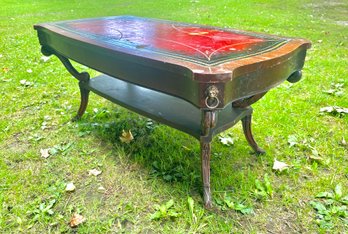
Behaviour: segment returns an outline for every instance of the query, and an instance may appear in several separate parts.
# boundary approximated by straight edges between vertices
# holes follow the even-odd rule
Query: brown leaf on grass
[[[47,148],[49,149],[40,149],[40,151],[41,157],[45,158],[45,159],[49,157],[50,156],[49,151],[51,149]]]
[[[317,155],[309,155],[308,159],[309,158],[311,160],[320,162],[323,161],[323,158]]]
[[[280,171],[280,172],[284,170],[289,168],[289,165],[283,162],[279,161],[275,159],[274,162],[273,166],[273,170]]]
[[[123,129],[122,134],[120,138],[121,142],[129,144],[134,138],[130,130],[126,132],[126,130],[125,132]]]
[[[341,143],[342,146],[347,146],[347,143],[344,137],[343,136]]]
[[[321,158],[318,151],[314,148],[312,148],[312,155],[311,153],[308,157],[309,159],[315,161],[320,162],[324,161],[323,160],[322,156]]]
[[[74,213],[69,223],[70,227],[74,228],[75,227],[76,227],[86,221],[86,218],[79,214],[75,213],[75,215]]]
[[[103,172],[96,169],[91,169],[93,170],[89,170],[88,175],[92,175],[97,176],[101,174]]]

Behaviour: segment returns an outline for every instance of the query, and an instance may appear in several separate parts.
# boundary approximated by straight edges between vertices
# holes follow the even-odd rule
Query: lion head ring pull
[[[205,104],[209,109],[213,109],[215,108],[220,104],[220,100],[218,98],[219,91],[216,86],[212,85],[211,87],[210,85],[206,91],[206,94],[207,96],[205,100]]]

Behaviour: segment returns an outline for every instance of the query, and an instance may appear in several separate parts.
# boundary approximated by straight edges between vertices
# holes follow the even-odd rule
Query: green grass
[[[348,5],[347,1],[219,1],[202,0],[198,1],[128,1],[124,0],[116,1],[10,1],[6,0],[1,3],[0,16],[0,203],[0,233],[122,233],[323,233],[327,232],[344,233],[348,230],[347,218],[334,213],[333,204],[344,209],[341,199],[328,204],[329,198],[315,198],[319,192],[333,191],[340,183],[343,195],[348,195],[348,146],[341,143],[344,139],[348,142],[348,117],[320,113],[320,108],[327,106],[338,106],[348,108],[348,27],[343,24],[348,21]],[[303,80],[293,85],[286,83],[271,91],[254,106],[253,127],[255,138],[268,153],[259,157],[252,155],[239,126],[228,131],[236,141],[233,146],[223,146],[215,137],[212,154],[212,183],[215,209],[209,211],[202,209],[199,150],[199,143],[189,136],[165,126],[145,119],[92,94],[87,113],[79,123],[69,121],[79,106],[79,95],[77,83],[54,56],[46,62],[41,60],[40,48],[32,24],[42,22],[123,14],[133,15],[243,29],[280,35],[307,38],[313,42],[313,48],[309,51],[303,74]],[[119,139],[123,129],[131,129],[135,136],[134,142],[129,145],[122,144]],[[74,212],[83,215],[87,220],[74,229],[67,226]],[[292,166],[281,174],[272,170],[274,158]],[[343,95],[331,95],[323,92],[338,83],[343,84]],[[55,154],[46,159],[40,157],[40,149],[55,148]],[[319,217],[324,208],[314,209],[312,204],[322,203],[329,212]],[[77,189],[73,192],[65,192],[65,185],[72,181]],[[98,176],[88,175],[88,171],[95,168],[101,170],[102,174]],[[151,219],[161,205],[164,210],[158,219]],[[289,147],[289,136],[295,139],[295,146]],[[175,203],[166,209],[165,204],[172,199]],[[321,160],[310,159],[317,153]],[[86,70],[81,65],[78,70]]]

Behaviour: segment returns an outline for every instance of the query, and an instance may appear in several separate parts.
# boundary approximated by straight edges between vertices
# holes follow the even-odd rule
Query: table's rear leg
[[[257,154],[262,154],[266,152],[261,148],[258,145],[255,141],[251,130],[251,122],[252,116],[251,114],[246,116],[242,119],[242,123],[244,134],[249,144]],[[232,103],[232,108],[243,108],[250,107],[250,105],[254,103],[263,97],[267,92],[267,91],[260,93],[247,98],[236,101]]]
[[[242,119],[242,123],[244,134],[249,144],[257,154],[264,154],[265,152],[262,148],[261,149],[255,141],[253,137],[253,135],[251,129],[251,122],[252,116],[251,114],[246,116]]]

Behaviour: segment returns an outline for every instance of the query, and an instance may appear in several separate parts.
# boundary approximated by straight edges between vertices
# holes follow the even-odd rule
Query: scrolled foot
[[[257,155],[265,154],[266,152],[266,151],[258,146],[256,147],[258,148],[254,149],[254,150]]]
[[[70,120],[73,122],[75,122],[81,119],[81,116],[77,115],[75,116]]]

